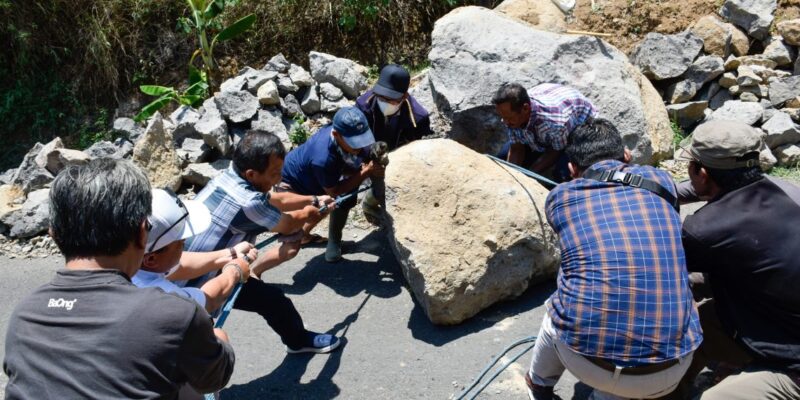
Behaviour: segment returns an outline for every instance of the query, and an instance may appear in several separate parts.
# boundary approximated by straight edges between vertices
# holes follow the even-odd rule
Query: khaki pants
[[[783,400],[800,399],[800,387],[797,382],[785,373],[767,370],[749,370],[726,378],[718,384],[706,391],[700,396],[700,400],[735,400],[768,399]]]

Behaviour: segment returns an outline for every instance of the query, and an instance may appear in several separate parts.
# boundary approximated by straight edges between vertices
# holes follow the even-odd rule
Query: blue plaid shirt
[[[646,190],[588,179],[578,179],[557,186],[546,199],[546,213],[549,222],[559,236],[562,258],[557,290],[550,298],[548,312],[562,342],[581,354],[603,358],[624,367],[655,363],[678,358],[696,349],[702,341],[702,334],[695,305],[689,287],[684,252],[681,242],[681,223],[679,215],[664,199]],[[626,165],[618,161],[608,160],[594,164],[590,169],[603,170],[624,170],[654,180],[675,194],[675,186],[668,173],[648,166]]]
[[[597,111],[591,102],[577,90],[570,87],[557,84],[545,83],[535,87],[528,92],[531,102],[531,116],[526,129],[508,129],[509,140],[513,143],[527,144],[534,151],[543,152],[548,149],[561,150],[566,147],[569,134],[578,126],[582,124],[590,117],[597,117]]]
[[[258,235],[271,229],[278,224],[281,217],[281,212],[269,203],[269,195],[261,192],[237,174],[231,165],[229,169],[210,181],[194,199],[201,202],[211,211],[212,224],[207,230],[199,235],[187,240],[185,247],[187,251],[198,252],[214,251],[230,247],[244,241],[253,241]]]

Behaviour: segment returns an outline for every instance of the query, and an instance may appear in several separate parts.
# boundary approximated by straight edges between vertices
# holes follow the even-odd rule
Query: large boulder
[[[40,166],[36,159],[45,147],[40,143],[36,143],[24,157],[11,180],[11,183],[21,188],[25,194],[35,190],[43,188],[48,185],[53,181],[54,177],[44,166]]]
[[[585,36],[561,35],[537,30],[501,14],[479,7],[464,7],[453,11],[436,23],[432,37],[432,48],[429,56],[431,67],[428,76],[432,93],[440,116],[449,120],[450,137],[480,152],[497,152],[506,139],[506,130],[492,106],[491,97],[504,82],[517,82],[529,88],[541,83],[554,82],[572,86],[584,93],[597,107],[603,116],[611,120],[622,133],[625,144],[632,149],[636,163],[649,163],[669,154],[670,149],[661,150],[661,139],[650,136],[656,134],[671,136],[668,129],[669,123],[663,105],[647,107],[643,98],[646,93],[654,94],[655,90],[632,72],[633,68],[623,53],[599,39]]]
[[[709,119],[718,120],[730,120],[739,121],[747,124],[752,125],[760,121],[764,111],[763,107],[759,103],[751,102],[745,102],[736,100],[726,102],[711,115]]]
[[[720,15],[727,19],[735,25],[740,27],[746,31],[752,37],[763,40],[768,37],[770,26],[773,20],[773,15],[777,7],[777,0],[725,0],[719,11]]]
[[[567,28],[566,17],[562,11],[550,0],[506,0],[494,8],[495,11],[500,12],[526,23],[538,29],[554,32],[564,32]]]
[[[214,100],[217,108],[222,116],[235,123],[247,121],[255,115],[259,108],[259,99],[246,91],[237,91],[229,92],[221,91],[214,96]]]
[[[25,238],[37,235],[46,231],[49,226],[49,207],[50,203],[49,194],[49,189],[41,189],[29,193],[25,201],[19,209],[7,214],[2,217],[2,222],[10,227],[9,236],[13,238]]]
[[[144,134],[135,145],[133,155],[133,161],[140,166],[148,177],[153,188],[168,188],[176,191],[180,188],[181,178],[180,161],[176,152],[172,136],[170,132],[164,129],[163,119],[160,113],[156,113],[150,120]]]
[[[703,41],[703,48],[706,53],[722,57],[727,57],[731,52],[731,44],[732,32],[729,25],[721,21],[714,15],[707,15],[696,21],[690,28],[691,32],[700,37]]]
[[[214,99],[210,98],[203,103],[204,113],[200,119],[195,125],[195,129],[202,137],[203,141],[212,148],[219,150],[221,154],[226,155],[230,153],[232,149],[232,142],[228,132],[227,124],[218,108]]]
[[[518,296],[530,285],[553,277],[559,265],[560,255],[557,237],[546,222],[543,206],[548,191],[535,181],[449,139],[433,139],[413,142],[391,153],[386,175],[387,197],[391,245],[400,263],[411,290],[431,321],[436,324],[457,324],[497,302]]]
[[[683,80],[676,83],[670,86],[667,91],[667,97],[671,104],[679,103],[687,101],[693,98],[704,84],[714,79],[724,72],[724,62],[722,58],[717,56],[700,56],[688,69]]]
[[[777,24],[777,29],[780,34],[789,45],[795,46],[800,45],[800,19],[792,19],[794,20],[783,21]]]
[[[309,57],[311,74],[316,81],[320,83],[330,83],[340,89],[349,98],[355,98],[368,87],[366,67],[360,65],[350,60],[336,57],[329,54],[311,51]]]
[[[64,148],[53,151],[48,154],[47,163],[45,168],[54,175],[56,175],[64,168],[71,165],[81,165],[86,164],[90,161],[90,157],[84,152],[77,150]]]
[[[675,78],[683,74],[690,66],[703,49],[703,40],[690,31],[685,31],[677,34],[668,35],[652,32],[647,34],[642,42],[638,44],[631,54],[631,62],[642,70],[647,77],[656,80]]]
[[[773,113],[772,117],[763,124],[761,128],[765,133],[764,142],[771,150],[787,144],[794,144],[800,142],[800,130],[788,114],[784,112],[778,111]]]

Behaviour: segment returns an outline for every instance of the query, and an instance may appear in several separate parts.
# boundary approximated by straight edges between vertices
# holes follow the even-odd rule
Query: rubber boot
[[[340,209],[338,208],[330,213],[328,240],[325,255],[325,261],[332,263],[340,261],[342,257],[341,245],[342,241],[343,230],[348,218],[349,209]]]
[[[370,223],[377,226],[381,225],[383,211],[382,211],[380,202],[374,195],[372,190],[367,190],[362,203],[362,209],[365,219]]]

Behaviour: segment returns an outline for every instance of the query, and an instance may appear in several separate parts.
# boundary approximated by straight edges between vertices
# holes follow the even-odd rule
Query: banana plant
[[[158,98],[144,107],[134,118],[135,121],[140,122],[146,120],[156,112],[171,102],[175,102],[181,105],[188,105],[194,107],[199,107],[207,96],[209,88],[205,74],[193,66],[189,66],[189,86],[185,91],[181,92],[172,87],[168,87],[155,85],[144,85],[140,86],[140,90],[144,93],[151,96],[155,96]]]

